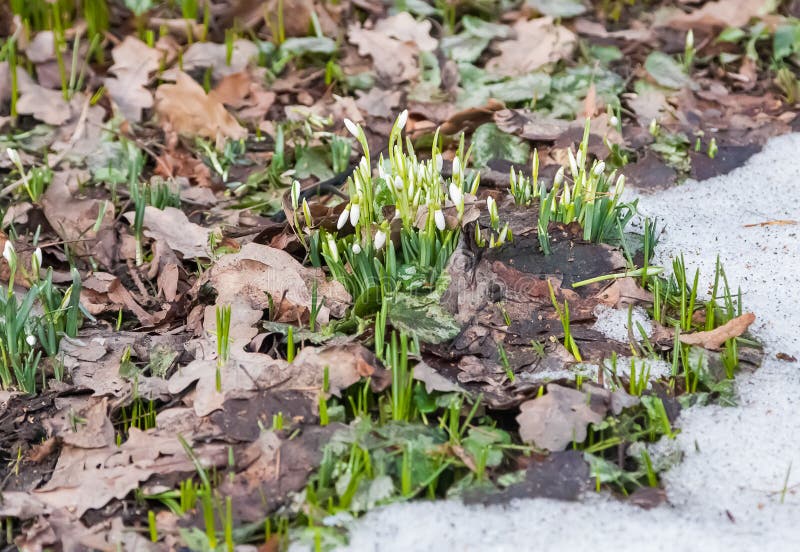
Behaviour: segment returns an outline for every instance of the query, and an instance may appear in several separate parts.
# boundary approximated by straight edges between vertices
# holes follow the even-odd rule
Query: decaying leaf
[[[61,91],[48,89],[34,82],[28,73],[21,67],[17,67],[17,76],[19,96],[16,106],[18,114],[27,114],[45,123],[56,126],[65,124],[72,115],[70,104],[65,100]],[[8,62],[3,62],[6,68]]]
[[[323,286],[317,271],[304,267],[285,251],[253,243],[245,245],[239,252],[221,257],[201,280],[200,285],[209,281],[217,292],[217,304],[239,304],[231,316],[236,316],[240,308],[256,311],[260,320],[263,310],[274,308],[273,319],[285,322],[295,322],[308,319],[312,308],[312,286],[317,282],[320,305],[316,323],[325,324],[329,320],[331,309],[338,309],[337,305],[348,304],[350,297],[339,282],[332,282]]]
[[[751,18],[766,12],[769,3],[758,0],[721,0],[714,2],[708,2],[698,8],[688,13],[678,13],[662,23],[669,27],[684,29],[703,27],[714,27],[718,28],[733,27],[741,27],[747,24]]]
[[[586,437],[588,424],[601,422],[606,413],[605,406],[590,405],[590,394],[554,384],[547,384],[547,393],[543,396],[520,404],[520,414],[516,417],[520,427],[520,436],[524,442],[534,443],[537,447],[553,451],[560,451],[573,441],[582,442]]]
[[[140,122],[142,115],[142,110],[151,108],[153,104],[153,95],[145,86],[148,82],[150,73],[158,69],[162,53],[134,37],[129,35],[117,46],[112,51],[114,63],[108,71],[116,76],[104,79],[104,85],[110,96],[117,105],[123,116],[134,122]]]
[[[229,58],[227,45],[203,41],[193,42],[182,55],[182,66],[184,71],[190,71],[197,68],[211,68],[214,79],[220,79],[228,75],[244,71],[252,59],[258,57],[258,46],[249,40],[239,39],[233,42]]]
[[[166,242],[169,247],[175,251],[181,253],[184,259],[207,258],[211,256],[209,245],[209,239],[213,230],[190,222],[183,211],[174,207],[166,207],[162,210],[152,206],[146,206],[143,222],[145,236]],[[129,222],[133,223],[134,213],[130,212],[125,215]]]
[[[348,27],[348,38],[351,43],[357,46],[359,55],[364,56],[370,55],[374,61],[375,71],[390,83],[396,84],[415,79],[419,73],[417,58],[418,49],[415,44],[402,42],[375,30],[364,29],[361,25],[354,23]]]
[[[50,224],[61,239],[70,244],[70,250],[79,256],[86,257],[90,255],[104,266],[110,267],[115,256],[116,238],[114,227],[114,205],[110,200],[76,198],[79,183],[88,179],[88,175],[79,171],[60,171],[55,173],[41,201],[44,214]]]
[[[487,62],[486,67],[495,73],[506,76],[519,76],[536,70],[547,64],[556,62],[571,54],[577,42],[576,35],[565,27],[555,24],[551,17],[543,17],[530,20],[521,20],[512,27],[516,33],[516,38],[498,43],[497,50],[501,53]]]
[[[63,448],[52,476],[46,485],[35,491],[35,496],[42,502],[53,508],[67,509],[76,516],[81,517],[87,510],[101,508],[114,498],[121,499],[154,474],[164,475],[174,473],[195,473],[195,464],[187,455],[177,436],[171,433],[155,430],[143,432],[131,426],[128,439],[120,445],[113,444],[107,447],[90,449],[67,446]],[[222,466],[228,461],[228,444],[206,444],[196,443],[193,447],[194,454],[207,466]]]
[[[410,42],[415,44],[420,51],[432,52],[439,46],[437,40],[430,36],[432,24],[427,20],[417,21],[409,12],[403,11],[380,20],[375,27],[375,31],[405,43]]]
[[[156,91],[155,109],[163,124],[178,133],[193,137],[198,136],[217,141],[218,148],[227,139],[241,139],[247,137],[247,132],[225,108],[221,102],[212,96],[207,95],[201,86],[185,73],[178,71],[175,75],[175,84],[167,83],[160,85]]]
[[[680,341],[685,344],[701,346],[707,349],[718,350],[728,340],[739,336],[744,333],[755,320],[755,315],[752,313],[746,313],[731,320],[725,324],[713,330],[680,335]]]

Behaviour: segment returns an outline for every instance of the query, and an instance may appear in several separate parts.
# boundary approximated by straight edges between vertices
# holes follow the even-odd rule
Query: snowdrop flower
[[[506,223],[499,235],[498,240],[497,239],[498,244],[502,244],[505,243],[508,234],[509,228],[508,223]]]
[[[376,251],[379,251],[385,244],[387,236],[385,232],[379,229],[376,233],[374,239],[374,247]]]
[[[406,125],[408,118],[408,110],[406,109],[399,115],[396,122],[398,129],[403,130]],[[347,120],[345,120],[346,124]]]
[[[464,202],[463,194],[461,189],[458,185],[453,182],[451,182],[448,189],[450,200],[457,206],[463,206],[463,200]]]
[[[438,173],[439,172],[440,173],[443,167],[443,159],[441,154],[437,154],[435,158],[436,168]]]
[[[613,127],[617,128],[619,124],[619,120],[617,116],[614,115],[613,114],[609,120],[609,124]]]
[[[564,168],[563,166],[558,169],[558,170],[554,178],[554,186],[560,186],[564,181]]]
[[[616,196],[620,196],[622,193],[624,189],[625,181],[625,176],[621,174],[620,174],[616,182],[614,194]]]
[[[358,203],[354,203],[351,208],[350,213],[350,221],[351,225],[355,228],[357,224],[360,217],[360,206]]]
[[[598,176],[602,175],[605,169],[605,162],[601,161],[595,165],[593,172],[595,176],[600,177]]]
[[[340,259],[338,252],[338,247],[334,238],[332,234],[327,234],[327,242],[328,248],[330,252],[331,257],[334,262],[338,263]]]
[[[37,247],[34,252],[33,257],[34,262],[35,260],[35,269],[38,270],[42,265],[42,251],[40,247]]]
[[[354,122],[348,118],[344,118],[344,124],[346,128],[357,140],[360,136],[360,130],[358,126]]]
[[[10,265],[12,263],[12,259],[16,257],[16,253],[12,241],[7,239],[5,243],[3,252],[3,256]]]
[[[497,215],[497,208],[495,199],[491,196],[488,196],[486,200],[487,209],[489,213],[491,218],[494,219]]]
[[[446,227],[446,223],[444,214],[441,209],[436,209],[434,212],[434,221],[436,226],[440,231],[444,231]]]
[[[313,226],[313,222],[309,206],[307,202],[306,198],[303,199],[302,208],[306,224],[309,228]]]
[[[357,255],[361,253],[362,252],[362,248],[361,247],[358,243],[354,243],[352,246],[352,252]]]
[[[31,335],[27,335],[26,339],[26,343],[31,347],[35,346],[37,341],[35,336]]]
[[[341,230],[344,226],[350,216],[350,206],[348,205],[340,214],[337,221],[337,230]]]
[[[452,165],[452,172],[453,178],[454,178],[461,175],[461,165],[459,157],[455,157],[453,160]]]
[[[402,191],[404,187],[404,183],[401,177],[399,176],[395,176],[394,181],[394,186],[397,191]]]
[[[694,44],[694,38],[693,31],[691,28],[687,33],[685,41],[685,46],[687,50],[693,48]]]
[[[582,165],[584,161],[582,152],[579,148],[575,156],[576,162],[578,166]]]
[[[378,164],[378,174],[379,178],[385,181],[386,181],[386,174],[382,162]]]
[[[291,193],[291,199],[292,205],[295,210],[299,208],[300,184],[298,180],[294,180],[292,184],[291,190],[290,195]]]

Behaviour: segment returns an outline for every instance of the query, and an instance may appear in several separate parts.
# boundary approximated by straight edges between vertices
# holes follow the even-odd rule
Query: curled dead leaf
[[[717,350],[728,340],[732,338],[737,337],[744,333],[755,320],[755,315],[752,313],[746,313],[731,320],[725,324],[713,330],[690,333],[690,334],[680,334],[680,341],[685,344],[700,346],[712,350]]]

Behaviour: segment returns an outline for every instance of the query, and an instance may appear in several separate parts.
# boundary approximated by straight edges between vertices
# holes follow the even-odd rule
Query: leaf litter
[[[786,43],[772,53],[770,40],[744,38],[762,16],[769,30],[793,24],[783,11],[766,15],[763,3],[723,1],[613,14],[575,2],[532,2],[522,11],[445,10],[422,3],[391,14],[370,2],[344,2],[336,7],[288,1],[285,21],[249,5],[230,15],[224,3],[210,2],[210,28],[188,15],[143,3],[135,20],[157,30],[90,42],[79,24],[64,36],[37,27],[18,56],[6,40],[0,63],[0,141],[23,160],[24,170],[1,158],[10,213],[3,221],[27,273],[37,247],[54,283],[69,285],[71,268],[78,270],[83,327],[73,336],[63,328],[53,349],[38,332],[38,399],[12,395],[2,405],[3,516],[13,517],[17,545],[35,550],[61,542],[92,547],[150,545],[129,527],[146,527],[153,512],[156,546],[209,547],[229,529],[256,543],[248,522],[285,534],[291,517],[293,538],[336,544],[342,536],[336,519],[423,494],[492,502],[535,496],[575,500],[599,482],[645,506],[662,501],[645,462],[619,460],[644,440],[672,438],[679,401],[731,401],[733,371],[759,362],[757,346],[744,334],[755,318],[727,295],[724,303],[695,303],[693,315],[677,314],[675,291],[692,285],[667,278],[655,281],[628,272],[647,263],[654,245],[623,231],[613,243],[591,244],[578,223],[540,222],[542,197],[517,206],[507,195],[509,168],[547,190],[578,147],[583,163],[596,158],[642,187],[670,185],[687,176],[731,171],[771,136],[792,128],[792,81],[774,79],[767,60],[777,59],[792,72],[800,46]],[[405,133],[420,152],[436,143],[442,176],[482,180],[464,213],[458,213],[458,193],[446,190],[445,227],[462,231],[441,277],[429,281],[413,270],[385,308],[353,293],[307,243],[334,229],[354,192],[346,181],[365,144],[385,159],[395,113],[408,105]],[[35,317],[52,321],[70,308],[52,298],[37,301]],[[600,314],[613,312],[625,332],[610,340],[595,325]],[[484,248],[480,236],[498,237],[492,202],[512,239],[500,247]],[[364,125],[364,141],[353,142],[340,126],[345,117]],[[475,171],[467,170],[457,141],[465,130]],[[379,316],[401,336],[399,346],[376,330]],[[404,399],[413,405],[414,421],[392,419]],[[726,26],[745,33],[737,40],[715,40]],[[16,282],[38,292],[35,277],[18,273]],[[406,255],[399,228],[391,228],[390,242]],[[593,118],[582,151],[581,145],[582,116]],[[647,332],[633,309],[652,315]],[[56,54],[74,64],[59,75]],[[540,236],[546,229],[552,250],[545,256]],[[671,369],[659,371],[646,362],[656,357]],[[302,198],[291,193],[294,178],[302,180]],[[430,215],[426,206],[415,223],[422,229]],[[227,502],[231,519],[213,520]],[[381,207],[393,191],[383,181]],[[380,178],[387,165],[365,168]],[[121,30],[118,12],[108,22]]]

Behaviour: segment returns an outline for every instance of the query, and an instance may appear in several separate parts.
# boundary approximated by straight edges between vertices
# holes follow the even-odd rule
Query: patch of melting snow
[[[593,314],[598,318],[592,328],[608,339],[620,342],[629,342],[629,313],[628,309],[618,309],[600,304],[595,307]],[[635,306],[631,309],[630,316],[631,327],[630,333],[637,342],[641,342],[643,338],[639,329],[640,325],[648,338],[652,336],[653,332],[651,321],[645,309],[640,306]]]
[[[793,552],[800,549],[800,422],[800,364],[776,359],[777,352],[800,358],[800,288],[795,281],[800,269],[800,225],[743,226],[777,220],[800,220],[800,133],[775,138],[743,167],[725,175],[701,182],[694,182],[639,199],[641,210],[667,224],[654,262],[669,268],[671,258],[683,251],[690,272],[699,267],[706,284],[713,276],[715,260],[719,254],[732,287],[741,286],[746,308],[758,316],[750,330],[765,343],[765,360],[760,370],[736,377],[741,404],[736,407],[709,406],[686,409],[680,417],[681,432],[675,442],[685,458],[663,476],[669,502],[648,512],[604,494],[589,494],[581,504],[541,499],[518,501],[506,506],[466,506],[456,501],[405,503],[376,510],[353,524],[348,551],[416,551],[441,550],[514,552],[533,549],[567,551],[591,548],[618,551],[681,551],[728,552],[762,550]]]

